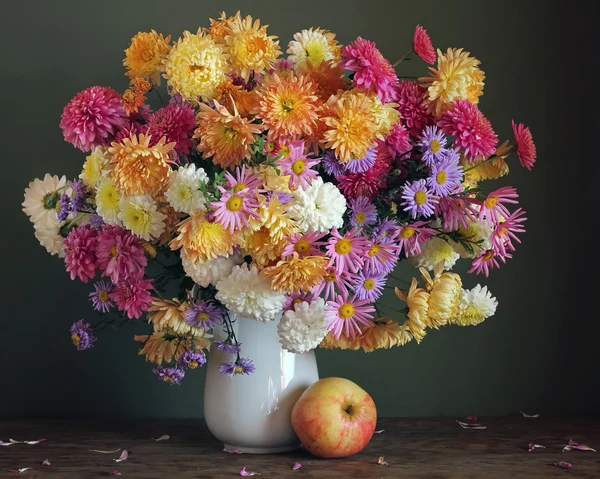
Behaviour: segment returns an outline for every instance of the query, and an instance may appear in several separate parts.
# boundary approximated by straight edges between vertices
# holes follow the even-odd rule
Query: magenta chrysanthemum
[[[424,104],[424,100],[427,90],[415,81],[405,81],[401,82],[397,88],[397,96],[396,103],[398,103],[398,110],[403,123],[413,137],[418,137],[425,127],[433,124],[433,117],[427,112],[427,108]]]
[[[174,149],[177,155],[189,154],[193,145],[192,136],[196,127],[195,120],[195,113],[193,108],[180,104],[171,103],[165,107],[158,110],[149,116],[145,134],[150,134],[152,138],[151,145],[156,144],[163,136],[166,137],[166,143],[174,142],[177,144]]]
[[[383,103],[394,101],[396,97],[396,93],[395,89],[398,85],[399,81],[394,69],[390,63],[381,53],[376,47],[374,42],[358,37],[356,40],[342,49],[342,57],[341,66],[348,70],[355,72],[353,79],[353,84],[356,88],[360,88],[368,91],[373,88]]]
[[[351,299],[346,296],[338,295],[335,301],[329,301],[325,309],[325,315],[328,320],[326,327],[336,339],[340,337],[343,331],[345,337],[352,338],[361,332],[358,323],[368,326],[370,324],[369,320],[372,319],[372,315],[368,314],[376,310],[369,300],[358,300],[354,298]]]
[[[424,61],[429,64],[434,64],[437,58],[435,49],[433,47],[430,37],[427,33],[425,29],[418,24],[414,32],[413,41],[413,49],[416,54]]]
[[[138,318],[147,310],[152,301],[152,297],[149,291],[152,287],[151,280],[141,279],[131,279],[123,281],[116,285],[113,291],[110,295],[110,299],[116,303],[118,309],[126,314],[129,319]]]
[[[464,148],[465,157],[472,161],[474,161],[481,157],[486,158],[495,153],[498,139],[490,123],[481,112],[476,105],[467,100],[454,100],[452,108],[444,113],[438,123],[438,125],[445,134],[449,134],[455,137],[453,144],[456,149]]]
[[[385,140],[385,145],[390,155],[395,158],[401,156],[413,148],[410,141],[410,136],[408,132],[401,123],[397,123]]]
[[[83,151],[89,151],[96,146],[108,145],[116,132],[124,123],[125,112],[122,106],[120,94],[111,88],[98,86],[94,86],[78,93],[65,107],[62,114],[60,124],[65,140]]]
[[[372,200],[378,195],[379,189],[386,174],[390,171],[391,167],[386,158],[378,152],[376,156],[375,163],[370,169],[362,173],[350,173],[337,177],[338,183],[338,187],[346,198],[351,199],[361,196],[367,197]]]
[[[531,170],[536,160],[537,153],[530,129],[522,124],[515,124],[514,119],[512,123],[513,132],[515,137],[516,149],[516,153],[521,165],[529,170]]]
[[[140,132],[140,124],[136,122],[128,120],[116,133],[113,139],[113,142],[120,143],[125,139],[129,139],[133,135],[138,135]]]
[[[244,191],[248,191],[252,194],[263,191],[261,188],[263,184],[262,179],[259,175],[253,173],[252,168],[242,165],[242,167],[236,167],[235,174],[235,178],[229,171],[225,171],[226,187],[234,191],[236,194]]]
[[[114,284],[131,278],[138,279],[142,277],[147,263],[147,259],[144,250],[139,244],[139,240],[128,231],[122,228],[113,226],[105,225],[98,234],[96,255],[99,269],[102,271],[103,275],[108,276]]]
[[[88,225],[75,227],[64,240],[65,246],[65,263],[67,271],[73,281],[77,276],[82,282],[86,283],[96,275],[96,260],[97,230]]]

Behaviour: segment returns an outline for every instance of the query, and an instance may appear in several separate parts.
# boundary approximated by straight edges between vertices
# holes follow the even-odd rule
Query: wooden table
[[[39,445],[18,444],[0,448],[0,477],[31,477],[64,479],[109,477],[112,471],[120,471],[122,478],[239,478],[241,467],[260,473],[261,477],[332,478],[420,478],[424,479],[459,478],[548,478],[558,477],[600,478],[600,453],[578,451],[560,452],[570,438],[600,450],[600,420],[587,418],[564,419],[540,418],[531,419],[515,416],[503,418],[480,418],[478,422],[487,426],[487,430],[465,430],[458,425],[454,418],[424,419],[380,419],[377,428],[385,431],[374,435],[366,449],[352,457],[334,460],[320,460],[302,450],[276,455],[239,455],[222,452],[222,445],[211,436],[202,420],[101,421],[0,421],[0,441],[48,438]],[[113,461],[120,453],[104,454],[89,452],[90,449],[112,450],[124,447],[129,453],[129,459],[119,463]],[[569,471],[550,465],[558,460],[573,463]],[[542,444],[547,448],[528,452],[528,443]],[[7,471],[25,467],[36,467],[21,474]],[[151,440],[165,434],[169,434],[170,440],[158,442]],[[378,457],[383,455],[388,465],[378,465]],[[302,464],[301,470],[291,470],[296,461]],[[52,466],[44,469],[41,464],[47,458]]]

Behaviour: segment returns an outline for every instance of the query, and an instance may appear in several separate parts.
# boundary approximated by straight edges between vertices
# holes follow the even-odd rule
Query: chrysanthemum
[[[151,304],[148,308],[147,317],[148,323],[152,323],[154,331],[166,331],[175,335],[191,335],[201,337],[205,336],[205,331],[187,323],[185,319],[185,312],[190,305],[186,302],[181,303],[178,299],[168,300],[160,298],[152,298]]]
[[[206,357],[204,353],[200,351],[186,351],[178,361],[178,365],[186,369],[195,369],[202,366],[206,363]]]
[[[409,261],[412,265],[418,268],[423,267],[431,272],[440,261],[444,261],[444,269],[449,270],[453,267],[460,256],[448,242],[439,237],[433,237],[426,241],[421,246],[421,252],[417,254],[410,256]]]
[[[458,165],[457,160],[451,155],[444,155],[440,161],[432,165],[430,171],[430,175],[427,179],[427,183],[434,195],[438,196],[438,202],[440,197],[448,196],[453,193],[460,187],[462,178],[462,167]]]
[[[235,361],[225,362],[221,362],[219,370],[220,374],[225,375],[233,376],[242,375],[249,375],[253,373],[256,369],[254,364],[252,360],[248,358],[240,358]]]
[[[374,42],[358,37],[356,40],[342,49],[342,66],[347,70],[355,72],[353,78],[353,83],[355,87],[369,91],[372,87],[383,103],[393,101],[396,97],[395,88],[398,84],[398,78],[392,66],[388,60],[384,58]]]
[[[225,80],[230,69],[230,65],[221,45],[217,44],[210,35],[204,35],[200,29],[195,35],[187,31],[183,31],[183,37],[176,42],[165,60],[165,77],[169,86],[184,99],[192,103],[212,100],[215,96],[219,84]]]
[[[121,103],[121,95],[113,89],[106,87],[94,86],[78,93],[65,107],[62,114],[60,125],[65,140],[83,151],[90,151],[93,147],[108,145],[112,136],[124,123],[125,112]]]
[[[307,62],[303,67],[298,68],[298,73],[306,78],[315,88],[315,94],[322,102],[326,102],[330,96],[335,94],[340,90],[347,90],[351,82],[344,76],[345,70],[338,62],[330,61],[324,61],[316,65]]]
[[[278,168],[283,175],[289,176],[289,188],[293,190],[300,188],[304,189],[307,186],[318,176],[318,172],[310,168],[320,163],[320,159],[308,158],[305,150],[304,141],[297,141],[290,144],[290,156],[281,158],[277,162]]]
[[[529,170],[531,170],[536,160],[537,153],[530,129],[522,124],[516,124],[513,119],[512,125],[516,146],[516,153],[521,165]]]
[[[481,221],[485,219],[488,225],[493,227],[500,222],[501,217],[505,218],[510,216],[510,213],[506,206],[508,204],[517,204],[518,195],[515,187],[505,186],[489,193],[481,205],[479,213],[479,220]]]
[[[427,90],[416,81],[409,81],[403,80],[397,88],[397,97],[396,101],[402,121],[413,137],[417,138],[426,126],[433,124],[433,118],[428,112],[424,100]]]
[[[438,328],[446,324],[457,315],[459,302],[462,294],[462,281],[459,275],[455,273],[443,272],[444,265],[440,262],[433,269],[434,276],[433,277],[423,268],[419,268],[429,293],[428,303],[429,307],[426,323],[428,327]]]
[[[495,153],[497,156],[493,159],[479,158],[473,161],[463,156],[460,156],[459,164],[465,169],[463,183],[467,187],[476,188],[481,180],[497,179],[509,173],[509,167],[505,160],[511,149],[506,140],[503,144],[498,146]]]
[[[438,125],[444,133],[454,136],[454,140],[453,145],[457,150],[463,148],[465,157],[472,161],[476,161],[480,158],[486,158],[494,154],[498,142],[498,138],[490,123],[483,115],[476,105],[467,100],[457,100],[452,103],[451,109],[445,112],[438,123]]]
[[[370,274],[365,271],[359,271],[353,282],[353,289],[357,298],[361,300],[365,299],[374,302],[382,295],[386,280],[385,275],[381,274]]]
[[[323,62],[332,60],[339,61],[340,57],[340,47],[335,39],[335,34],[319,28],[314,29],[311,27],[293,35],[294,40],[289,42],[287,52],[289,54],[288,58],[294,65],[296,69],[305,67],[307,63],[316,66]]]
[[[404,345],[409,342],[412,338],[405,325],[401,325],[397,322],[387,318],[380,317],[370,321],[369,326],[362,327],[362,332],[359,338],[360,345],[365,352],[371,352],[377,349],[388,349],[392,347]]]
[[[499,302],[491,295],[486,286],[478,285],[470,290],[463,290],[459,305],[457,317],[453,318],[451,323],[461,326],[474,326],[479,324],[489,317],[495,314]]]
[[[329,331],[327,335],[323,339],[319,347],[326,349],[359,350],[361,346],[360,339],[359,335],[349,338],[343,335],[338,338],[335,337],[332,331]]]
[[[427,166],[431,166],[440,161],[444,156],[447,151],[445,147],[447,142],[446,138],[437,126],[427,126],[421,134],[421,139],[419,143],[422,149],[422,160]]]
[[[393,270],[398,261],[401,248],[397,240],[389,238],[386,239],[376,240],[368,244],[368,248],[364,260],[364,270],[369,274],[388,274]]]
[[[140,278],[144,273],[147,263],[147,259],[143,249],[140,245],[138,239],[133,236],[130,232],[122,228],[108,225],[106,224],[98,234],[96,252],[97,264],[102,274],[109,277],[113,283],[132,278]]]
[[[399,114],[397,110],[398,104],[393,102],[385,103],[380,100],[378,96],[370,93],[369,98],[371,100],[373,113],[377,126],[376,139],[383,140],[389,135],[396,124],[399,124],[400,118]]]
[[[150,32],[138,32],[131,40],[130,46],[125,51],[125,56],[123,64],[127,70],[126,75],[132,79],[137,78],[151,79],[155,84],[160,85],[160,77],[161,73],[164,69],[163,61],[166,57],[170,49],[170,34],[166,38],[152,29]]]
[[[443,112],[447,110],[455,100],[466,100],[476,105],[483,92],[484,73],[477,66],[481,63],[476,58],[470,57],[470,53],[459,49],[448,48],[446,55],[438,49],[437,69],[430,66],[430,76],[418,79],[424,83],[428,91],[426,103],[430,112],[438,119]]]
[[[281,345],[286,350],[298,354],[309,351],[317,347],[321,342],[328,332],[326,328],[325,303],[322,298],[317,298],[309,302],[300,302],[294,305],[293,309],[285,312],[277,327]]]
[[[474,258],[481,255],[485,250],[492,249],[491,237],[493,230],[485,220],[479,222],[477,218],[467,220],[468,225],[466,228],[461,224],[457,230],[461,240],[467,244],[467,248],[463,242],[451,243],[455,250],[459,253],[462,258]]]
[[[201,300],[189,304],[189,308],[184,311],[185,322],[193,327],[202,329],[206,331],[214,328],[221,321],[223,314],[223,310],[216,303]]]
[[[92,347],[97,338],[95,336],[92,329],[91,325],[83,320],[81,320],[74,323],[70,329],[71,335],[71,340],[74,346],[80,351],[88,349]]]
[[[503,254],[496,252],[492,249],[488,250],[483,250],[480,256],[476,257],[472,262],[472,266],[467,273],[484,274],[487,278],[491,269],[499,268],[500,266],[499,260],[505,263],[507,258],[513,257],[507,252]]]
[[[210,23],[210,27],[204,30],[212,35],[212,36],[216,41],[220,41],[224,39],[227,34],[230,22],[236,17],[228,17],[224,11],[222,11],[218,19],[209,19]]]
[[[203,168],[197,168],[192,162],[184,167],[178,168],[170,177],[169,186],[165,192],[165,196],[172,207],[177,211],[189,214],[196,209],[205,209],[206,200],[200,188],[202,182],[207,182],[208,177]]]
[[[311,135],[316,126],[320,110],[320,102],[316,94],[315,86],[303,76],[294,76],[282,77],[275,73],[262,81],[260,87],[257,91],[257,101],[253,112],[258,119],[262,120],[265,128],[269,130],[269,138],[288,137],[292,139],[297,139],[302,136]]]
[[[129,116],[139,112],[141,108],[145,106],[146,96],[142,93],[132,88],[127,88],[124,92],[121,98],[123,106],[125,113]]]
[[[152,136],[151,145],[155,144],[158,140],[164,137],[166,142],[171,143],[175,143],[174,152],[178,155],[189,154],[193,145],[191,137],[196,125],[194,109],[184,104],[171,103],[148,116],[146,127],[146,135]]]
[[[430,37],[427,33],[425,29],[419,25],[416,26],[413,38],[413,51],[424,61],[429,64],[435,63],[436,59],[436,52],[432,44]]]
[[[355,228],[345,233],[342,237],[335,226],[330,233],[331,237],[328,242],[327,253],[330,258],[329,267],[334,267],[337,273],[340,274],[345,271],[355,273],[364,265],[364,258],[369,249],[369,242],[366,237],[360,236],[359,231]]]
[[[404,211],[408,211],[413,219],[422,216],[426,217],[431,216],[434,212],[435,204],[438,200],[433,191],[427,184],[426,179],[421,179],[405,184],[402,188],[402,194],[403,202],[401,203]]]
[[[134,340],[145,343],[137,355],[144,355],[147,361],[160,365],[164,362],[169,363],[174,360],[178,361],[187,350],[199,350],[208,348],[210,344],[206,338],[189,337],[184,340],[168,331],[155,331],[151,336],[134,336]]]
[[[60,258],[65,258],[65,247],[64,238],[60,233],[61,224],[57,222],[52,226],[46,228],[34,227],[34,236],[50,255],[56,255]]]
[[[166,215],[157,210],[157,207],[150,195],[141,195],[139,196],[125,196],[121,198],[120,205],[120,210],[118,217],[122,224],[135,235],[148,241],[159,238],[165,229],[165,223]]]
[[[99,183],[105,174],[105,169],[109,161],[106,155],[106,149],[102,147],[95,147],[92,151],[86,158],[79,178],[83,181],[88,188],[95,188]]]
[[[126,314],[129,319],[138,318],[147,310],[152,301],[152,297],[149,291],[152,287],[150,279],[130,279],[119,282],[115,287],[114,291],[110,295],[110,299],[116,303],[118,309]]]
[[[429,227],[429,223],[425,221],[419,221],[412,223],[403,225],[400,228],[397,238],[399,245],[399,254],[404,248],[405,256],[408,257],[417,254],[421,252],[421,245],[430,238],[436,235],[436,232],[433,228]]]
[[[519,208],[508,217],[499,221],[492,234],[491,239],[494,251],[496,251],[501,255],[506,255],[506,251],[514,251],[515,248],[512,242],[513,240],[521,244],[521,240],[516,236],[516,233],[523,233],[525,230],[522,223],[528,219],[523,216],[527,213],[521,208]]]
[[[73,281],[77,276],[82,282],[86,283],[96,275],[96,261],[97,231],[88,225],[84,225],[72,229],[68,236],[65,239],[65,265],[68,273]]]
[[[243,263],[243,258],[239,255],[233,255],[226,257],[218,257],[214,259],[205,261],[193,261],[188,258],[186,254],[186,250],[181,250],[181,257],[182,265],[186,275],[190,277],[197,284],[205,288],[211,285],[215,285],[221,279],[229,275],[235,265]]]
[[[164,367],[163,366],[152,369],[157,378],[163,382],[167,383],[171,385],[180,385],[185,376],[185,372],[182,368]]]
[[[221,194],[220,200],[210,203],[210,207],[213,211],[217,222],[221,223],[226,230],[227,228],[232,235],[235,230],[240,230],[249,226],[249,218],[259,218],[259,214],[255,211],[260,205],[255,197],[241,193],[230,193],[222,187],[218,187]]]
[[[367,151],[365,156],[361,158],[351,158],[348,162],[344,164],[346,171],[352,173],[361,173],[366,171],[373,167],[375,163],[376,153],[376,148],[374,147]]]
[[[333,183],[324,183],[322,178],[318,177],[305,190],[299,189],[294,192],[294,204],[291,209],[290,212],[297,223],[301,231],[317,231],[324,232],[329,231],[332,227],[341,228],[343,225],[343,216],[346,210],[346,200]]]
[[[114,305],[110,298],[110,294],[112,293],[113,289],[113,284],[105,280],[103,280],[98,282],[94,285],[95,291],[94,291],[88,295],[93,304],[94,309],[104,313],[109,312]]]
[[[366,197],[358,197],[350,200],[350,208],[351,212],[350,223],[356,227],[361,227],[374,224],[377,220],[377,213],[375,205]]]
[[[280,261],[274,266],[268,267],[263,270],[263,274],[271,280],[271,286],[274,290],[287,293],[291,293],[303,291],[310,292],[312,288],[321,282],[327,271],[328,258],[324,256],[306,256],[300,257],[295,251],[292,256]]]
[[[37,227],[41,229],[53,228],[57,226],[58,222],[56,213],[59,206],[61,193],[67,185],[67,180],[65,176],[60,177],[46,174],[42,180],[36,179],[29,184],[24,193],[23,210],[30,220]]]
[[[300,292],[296,293],[286,294],[286,299],[283,308],[283,312],[289,311],[293,311],[296,304],[303,302],[310,303],[315,298],[313,294],[309,293]]]
[[[412,337],[419,343],[425,337],[428,318],[430,294],[424,289],[419,287],[416,278],[413,278],[409,289],[405,293],[395,287],[395,292],[398,298],[405,301],[408,309],[407,316],[407,322],[403,325],[408,328]]]
[[[121,198],[121,195],[112,179],[108,178],[102,178],[99,183],[96,190],[96,195],[95,199],[97,212],[105,223],[118,226],[122,224],[119,218]]]
[[[384,144],[388,152],[393,158],[400,157],[411,150],[412,146],[409,133],[401,123],[396,123],[389,135],[386,136]]]
[[[328,301],[325,310],[325,314],[328,321],[325,327],[332,333],[335,338],[339,338],[344,332],[344,336],[352,338],[361,333],[360,324],[367,326],[373,317],[368,313],[375,312],[375,309],[369,300],[358,300],[355,298],[349,298],[346,296],[338,295],[335,301]]]

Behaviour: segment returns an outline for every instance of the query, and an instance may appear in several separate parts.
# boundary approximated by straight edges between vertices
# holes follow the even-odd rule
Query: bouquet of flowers
[[[146,317],[152,331],[134,338],[160,380],[178,385],[188,370],[204,365],[210,344],[232,355],[221,366],[222,375],[252,374],[253,358],[245,357],[232,323],[237,320],[277,321],[282,348],[297,354],[319,347],[370,351],[422,341],[428,330],[448,325],[475,326],[494,314],[498,303],[484,285],[463,290],[461,277],[450,270],[461,257],[472,263],[469,273],[486,275],[511,257],[526,219],[515,188],[506,186],[484,193],[480,183],[507,175],[509,154],[514,152],[521,166],[531,170],[537,155],[529,128],[513,122],[514,143],[501,143],[478,106],[485,79],[479,60],[463,49],[435,50],[426,31],[417,25],[411,50],[392,65],[371,41],[359,37],[343,47],[329,31],[313,27],[295,34],[284,57],[277,37],[268,34],[266,25],[239,14],[223,15],[195,33],[187,31],[175,42],[153,30],[134,35],[122,61],[131,84],[122,94],[106,86],[93,86],[77,94],[64,108],[60,124],[65,140],[87,154],[78,179],[47,175],[28,184],[23,208],[34,226],[35,236],[50,253],[64,259],[70,278],[95,282],[89,296],[94,308],[102,314],[96,325],[80,320],[71,327],[71,339],[79,351],[92,347],[98,330]],[[419,276],[400,289],[391,274],[399,261],[406,259],[419,270]],[[395,71],[412,58],[432,65],[421,79],[404,79]],[[393,288],[403,308],[377,303],[385,288]],[[216,326],[225,330],[225,341],[212,341]]]

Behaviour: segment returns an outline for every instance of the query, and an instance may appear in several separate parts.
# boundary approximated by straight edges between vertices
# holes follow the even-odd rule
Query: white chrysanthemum
[[[417,268],[423,267],[430,271],[434,269],[435,265],[444,260],[444,270],[451,270],[460,256],[447,241],[438,237],[433,237],[426,241],[421,246],[421,253],[413,256],[409,257],[409,262]]]
[[[287,52],[289,54],[288,60],[292,62],[295,67],[304,67],[308,61],[313,65],[317,66],[323,61],[334,60],[334,53],[326,37],[322,32],[311,28],[309,31],[305,29],[293,35],[294,40],[289,42]]]
[[[330,183],[326,183],[319,177],[303,190],[299,188],[294,193],[295,200],[290,212],[300,228],[304,232],[310,230],[324,232],[328,232],[332,227],[341,228],[343,225],[343,215],[346,210],[346,201],[344,197],[334,184]]]
[[[469,225],[466,229],[461,227],[458,230],[462,238],[469,242],[473,249],[473,254],[470,253],[459,243],[452,242],[452,246],[462,258],[474,258],[481,255],[482,251],[491,249],[492,246],[490,238],[493,231],[491,227],[485,221],[481,222],[469,222]],[[476,242],[481,241],[480,244]]]
[[[46,228],[42,228],[36,227],[34,231],[34,236],[47,251],[52,255],[56,255],[60,258],[65,258],[65,251],[64,238],[59,234],[59,230],[63,223],[57,222],[53,226]]]
[[[172,207],[177,211],[189,214],[195,209],[205,209],[206,200],[200,188],[200,182],[206,182],[208,177],[203,168],[197,168],[192,162],[190,164],[177,170],[170,178],[169,186],[165,193],[166,198]]]
[[[458,317],[451,323],[463,326],[473,326],[479,324],[489,317],[495,314],[498,303],[495,297],[494,298],[485,286],[478,285],[470,290],[463,290],[459,306],[459,310]]]
[[[86,161],[84,163],[82,171],[79,177],[89,188],[95,188],[108,172],[104,169],[108,165],[108,160],[105,156],[106,149],[102,147],[95,147],[91,154],[86,157]]]
[[[280,338],[280,342],[283,348],[293,353],[303,353],[316,348],[327,334],[327,330],[325,327],[327,320],[325,316],[325,304],[323,298],[317,298],[309,303],[304,301],[295,304],[294,309],[285,312],[278,326],[278,331]]]
[[[65,176],[59,177],[55,175],[46,174],[42,180],[36,179],[30,183],[24,194],[23,211],[30,217],[30,221],[39,229],[53,229],[57,226],[59,222],[57,218],[57,208],[59,208],[61,192],[56,191],[68,184]]]
[[[148,241],[155,239],[161,236],[166,227],[165,224],[166,215],[156,209],[158,208],[150,195],[142,195],[138,196],[125,196],[121,198],[119,217],[125,227],[130,230],[133,234]]]
[[[219,257],[215,259],[203,262],[195,262],[189,259],[185,254],[185,249],[181,249],[181,257],[182,265],[185,272],[195,283],[203,287],[207,287],[210,285],[216,285],[218,281],[230,275],[234,266],[242,263],[244,258],[240,255],[231,255],[228,257]]]
[[[96,210],[106,224],[117,226],[121,226],[122,224],[119,218],[121,194],[117,189],[113,180],[109,178],[103,178],[100,182],[96,190]]]
[[[229,311],[243,318],[250,318],[265,322],[273,321],[276,315],[282,311],[286,296],[271,289],[271,281],[258,271],[255,265],[250,267],[245,263],[239,266],[234,266],[230,275],[218,281],[216,286],[217,290],[216,299],[220,301],[227,307]]]

